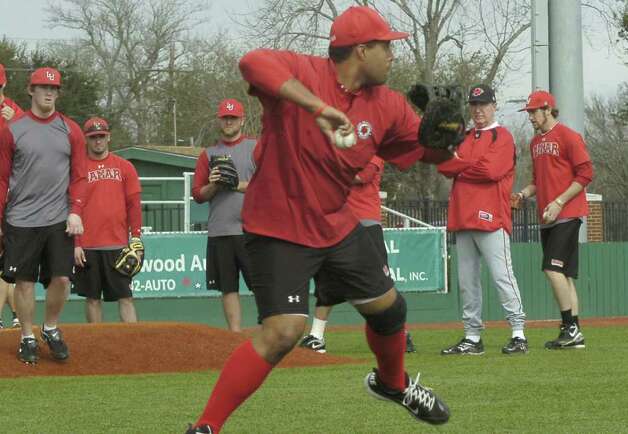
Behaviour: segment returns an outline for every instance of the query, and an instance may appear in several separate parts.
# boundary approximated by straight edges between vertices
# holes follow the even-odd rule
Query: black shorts
[[[326,275],[335,277],[337,281],[333,286],[319,289],[319,295],[325,300],[332,299],[336,302],[377,298],[385,293],[394,286],[385,260],[372,238],[364,227],[358,226],[338,244],[324,248],[313,248],[273,238],[246,233],[246,246],[251,263],[251,276],[260,319],[280,314],[296,314],[309,315],[309,283],[311,278],[317,279],[321,272]]]
[[[239,274],[241,271],[246,284],[251,291],[252,289],[249,268],[250,268],[248,256],[245,246],[245,239],[244,235],[232,235],[228,236],[208,237],[207,248],[206,286],[208,290],[213,289],[221,291],[223,293],[231,293],[239,291]]]
[[[72,293],[91,299],[101,300],[101,296],[105,302],[116,301],[122,298],[127,298],[132,297],[132,293],[131,278],[120,273],[114,269],[115,261],[122,249],[112,250],[98,250],[84,249],[86,262],[84,267],[75,266],[73,278]]]
[[[541,241],[543,252],[542,270],[549,270],[562,273],[566,276],[576,279],[578,276],[578,266],[579,230],[582,222],[579,218],[547,228],[541,229]]]
[[[322,269],[315,277],[315,290],[314,294],[316,298],[316,306],[332,306],[346,301],[340,297],[333,295],[339,292],[337,286],[338,278],[332,273]],[[378,254],[384,258],[384,263],[388,266],[387,255],[382,225],[371,225],[364,228],[376,246]]]
[[[52,277],[70,277],[72,273],[74,253],[74,239],[65,233],[66,221],[52,225],[41,227],[15,227],[5,222],[3,231],[4,253],[4,264],[2,279],[9,283],[14,283],[18,280],[32,282],[41,282],[46,288]]]

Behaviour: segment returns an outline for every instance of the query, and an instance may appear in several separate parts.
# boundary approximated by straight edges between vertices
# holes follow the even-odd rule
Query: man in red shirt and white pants
[[[86,298],[85,310],[87,322],[102,322],[102,298],[106,301],[118,301],[121,322],[137,322],[137,317],[132,297],[132,284],[131,277],[121,274],[114,269],[115,262],[122,249],[129,243],[129,237],[139,239],[141,232],[141,188],[138,175],[134,167],[129,161],[109,152],[110,130],[107,121],[94,116],[85,122],[83,129],[87,144],[87,185],[83,215],[85,230],[82,236],[75,237],[75,247],[74,251],[75,269],[72,292]]]
[[[504,354],[524,353],[528,352],[528,342],[524,335],[525,315],[519,290],[512,265],[509,237],[512,231],[510,199],[514,179],[516,151],[513,138],[510,132],[495,121],[496,103],[495,92],[490,86],[479,84],[471,88],[468,99],[474,126],[466,135],[465,139],[458,148],[456,157],[438,166],[439,172],[454,180],[449,199],[447,229],[456,233],[456,243],[459,285],[462,302],[462,315],[465,337],[459,342],[441,351],[441,355],[480,355],[485,352],[480,333],[484,328],[481,316],[482,310],[482,288],[480,280],[480,262],[483,257],[488,267],[512,332],[511,340],[501,349]]]
[[[558,111],[555,99],[548,91],[534,91],[529,97],[526,106],[520,111],[526,111],[531,124],[537,132],[530,144],[530,148],[533,165],[533,182],[512,197],[515,201],[524,200],[536,194],[543,252],[542,268],[552,288],[561,313],[560,333],[557,339],[546,342],[545,349],[558,349],[585,348],[585,341],[579,325],[579,305],[575,282],[578,275],[578,236],[583,217],[588,215],[585,187],[593,180],[593,168],[583,137],[557,120]]]
[[[303,55],[285,51],[259,49],[248,53],[240,61],[241,74],[250,85],[250,92],[259,98],[264,110],[258,165],[247,189],[242,214],[254,291],[262,326],[260,331],[230,354],[203,413],[187,434],[219,432],[231,413],[261,386],[268,374],[298,342],[304,331],[308,315],[309,280],[321,272],[335,274],[337,282],[333,295],[353,304],[366,321],[366,339],[379,367],[365,377],[364,384],[369,394],[401,405],[417,419],[436,424],[448,422],[449,409],[433,392],[408,376],[404,369],[406,303],[394,287],[385,260],[346,202],[356,174],[365,167],[375,154],[387,161],[419,149],[422,161],[446,157],[441,153],[429,152],[418,145],[417,134],[420,120],[403,96],[384,85],[394,59],[390,45],[392,40],[407,38],[407,33],[394,32],[376,11],[367,7],[351,7],[336,18],[331,28],[329,58]]]

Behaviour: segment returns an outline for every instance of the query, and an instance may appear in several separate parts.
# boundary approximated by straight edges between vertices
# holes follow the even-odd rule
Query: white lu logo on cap
[[[50,81],[54,81],[55,77],[55,74],[50,72],[51,71],[46,71],[46,76]]]
[[[228,103],[226,106],[227,110],[232,111],[234,110],[234,104]]]

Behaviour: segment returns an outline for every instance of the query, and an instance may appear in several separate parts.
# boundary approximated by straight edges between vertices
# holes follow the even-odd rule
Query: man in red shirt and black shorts
[[[381,208],[380,189],[381,179],[384,169],[384,161],[375,155],[366,167],[355,176],[351,190],[347,200],[349,205],[360,222],[372,238],[380,254],[387,259],[387,253],[381,221]],[[328,297],[334,292],[333,288],[325,288],[325,285],[335,285],[336,280],[334,276],[320,273],[316,277],[316,307],[310,333],[301,340],[300,346],[321,353],[326,353],[326,344],[324,336],[327,320],[334,305],[342,303],[344,299],[325,298],[324,294]],[[406,353],[417,352],[410,334],[406,329]]]
[[[134,167],[129,161],[109,152],[110,134],[109,125],[105,119],[96,117],[88,119],[82,128],[87,141],[87,186],[83,211],[83,219],[86,227],[83,235],[75,237],[75,246],[74,250],[75,270],[72,292],[86,298],[85,310],[87,322],[102,322],[102,306],[101,297],[105,302],[118,301],[121,322],[137,322],[137,317],[132,297],[132,278],[115,270],[115,262],[122,249],[129,243],[129,236],[133,242],[140,240],[141,230],[141,188],[138,175]]]
[[[7,79],[4,65],[0,64],[0,131],[8,124],[8,122],[19,117],[23,112],[19,105],[5,95],[4,90],[7,83]],[[0,329],[4,327],[2,316],[3,307],[8,299],[9,304],[13,317],[12,327],[21,327],[15,311],[14,296],[14,286],[0,279]],[[1,271],[1,264],[0,266],[0,273]]]
[[[0,131],[0,220],[4,242],[4,265],[2,277],[7,282],[16,283],[15,300],[18,317],[22,325],[22,337],[18,350],[18,359],[26,363],[36,363],[39,358],[38,344],[32,330],[35,307],[34,290],[35,282],[39,281],[47,288],[45,316],[40,336],[48,345],[53,357],[59,361],[69,358],[69,351],[57,324],[69,290],[73,264],[74,236],[83,233],[81,214],[84,202],[86,153],[84,137],[79,126],[71,119],[56,111],[55,107],[61,84],[61,74],[53,68],[46,67],[35,70],[31,75],[28,91],[32,99],[31,109]]]
[[[346,202],[356,174],[365,167],[375,154],[387,161],[408,153],[419,152],[422,160],[442,161],[447,156],[421,148],[417,139],[420,119],[403,96],[384,85],[393,61],[390,41],[406,38],[409,34],[393,31],[376,11],[367,7],[351,7],[336,18],[331,28],[329,58],[303,55],[292,52],[260,49],[249,52],[240,61],[241,74],[250,85],[250,92],[259,98],[264,110],[258,165],[246,192],[242,214],[254,292],[262,324],[261,329],[229,356],[202,415],[186,433],[218,433],[230,414],[259,388],[273,368],[298,343],[307,322],[310,279],[322,273],[334,274],[338,280],[331,295],[353,304],[366,321],[366,335],[369,347],[376,357],[378,368],[365,377],[364,383],[369,395],[401,405],[417,419],[436,424],[448,422],[449,408],[429,389],[409,378],[404,369],[406,302],[394,287],[384,258]]]
[[[529,96],[526,106],[520,111],[527,111],[530,122],[537,132],[530,144],[530,148],[533,165],[533,181],[518,193],[512,194],[516,206],[519,200],[524,200],[536,194],[543,252],[542,268],[552,288],[561,313],[560,333],[557,339],[546,342],[545,349],[558,349],[585,348],[584,336],[581,331],[578,317],[580,308],[574,280],[578,277],[578,239],[582,218],[588,215],[585,187],[593,180],[592,163],[582,136],[558,121],[558,109],[553,95],[545,91],[535,91]]]

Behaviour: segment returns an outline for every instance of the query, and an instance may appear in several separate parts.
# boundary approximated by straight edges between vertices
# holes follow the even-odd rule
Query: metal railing
[[[147,231],[154,231],[158,232],[169,231],[176,231],[189,232],[191,228],[191,200],[194,199],[190,196],[193,172],[184,172],[182,177],[140,177],[140,182],[144,181],[149,182],[168,182],[172,181],[179,182],[183,181],[183,189],[180,200],[142,200],[143,223],[143,227]],[[180,223],[181,209],[183,212],[183,224]],[[150,205],[158,205],[153,207]]]

